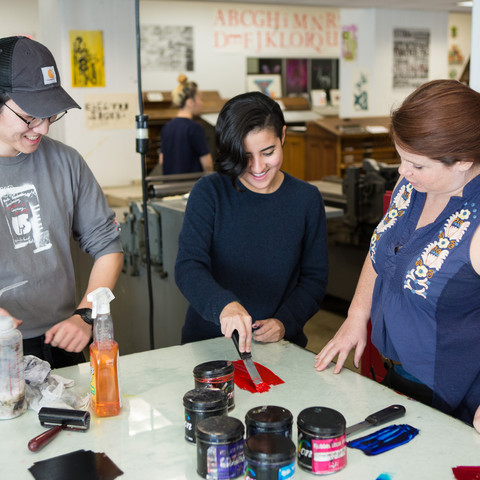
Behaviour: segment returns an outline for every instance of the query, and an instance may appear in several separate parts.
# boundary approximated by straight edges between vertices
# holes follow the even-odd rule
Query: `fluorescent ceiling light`
[[[457,6],[466,7],[473,7],[473,0],[469,0],[471,1],[463,1],[457,2]]]

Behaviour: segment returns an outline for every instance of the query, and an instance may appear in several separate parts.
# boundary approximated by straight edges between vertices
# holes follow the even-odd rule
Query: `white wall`
[[[38,0],[19,0],[15,1],[5,0],[0,0],[1,4],[0,11],[0,36],[5,37],[19,35],[31,35],[34,39],[38,39],[39,31],[39,17]]]
[[[144,90],[164,90],[169,91],[176,87],[179,73],[184,73],[199,84],[200,89],[209,90],[217,90],[223,98],[229,98],[246,91],[247,57],[275,58],[279,57],[302,58],[318,58],[339,57],[340,43],[338,38],[337,46],[324,52],[316,52],[312,49],[298,48],[290,44],[284,48],[265,49],[260,54],[257,50],[256,34],[263,29],[254,26],[251,21],[255,13],[272,11],[281,12],[281,18],[289,17],[291,26],[293,14],[317,16],[335,14],[339,20],[339,8],[322,8],[294,6],[277,6],[257,4],[241,4],[243,3],[224,4],[220,2],[187,2],[148,0],[141,0],[140,5],[140,15],[141,25],[179,26],[192,26],[194,31],[194,72],[168,71],[155,71],[143,72],[143,82]],[[214,26],[216,13],[220,8],[227,14],[229,10],[245,10],[249,13],[246,17],[248,25],[238,27],[238,31],[242,33],[248,32],[254,46],[248,50],[240,48],[221,51],[214,48]],[[266,15],[257,17],[262,21],[266,21]],[[287,31],[283,24],[278,30]]]
[[[429,80],[441,78],[448,78],[447,35],[448,13],[434,12],[380,9],[370,10],[359,10],[341,9],[341,25],[357,24],[358,28],[358,59],[354,63],[341,60],[340,71],[341,101],[340,116],[345,117],[374,116],[381,116],[388,115],[392,106],[401,102],[413,89],[393,89],[393,32],[395,28],[411,28],[428,29],[430,33]],[[369,108],[367,112],[353,110],[353,88],[352,81],[355,81],[355,69],[364,68],[370,71]]]
[[[341,61],[340,73],[341,85],[340,115],[344,117],[388,115],[393,104],[402,100],[412,89],[393,89],[392,84],[393,60],[393,30],[397,27],[429,29],[430,33],[430,52],[429,79],[448,77],[447,54],[448,13],[383,9],[340,9],[340,25],[356,24],[358,28],[358,56],[356,61]],[[142,0],[141,5],[141,23],[152,25],[190,25],[194,27],[195,50],[195,71],[187,74],[204,89],[218,90],[223,97],[228,98],[245,90],[246,56],[259,56],[252,52],[243,52],[219,53],[212,48],[212,26],[215,10],[223,6],[221,3],[207,2],[183,2]],[[356,111],[353,107],[353,84],[356,72],[360,69],[369,71],[369,111]],[[170,90],[176,86],[176,80],[179,72],[144,72],[144,90]],[[294,55],[309,56],[290,49],[278,50],[274,56],[296,57]],[[259,4],[252,8],[269,8]],[[340,57],[341,42],[337,51]],[[306,11],[324,10],[311,8]]]
[[[22,33],[31,34],[50,48],[56,57],[64,87],[82,107],[86,93],[137,93],[136,66],[136,45],[134,0],[22,0],[7,2],[2,0],[0,26],[1,36]],[[341,62],[341,84],[342,98],[340,112],[342,117],[388,115],[393,104],[398,103],[410,92],[404,89],[392,90],[393,32],[394,27],[427,28],[431,31],[429,79],[448,77],[447,55],[448,13],[381,9],[361,10],[343,8],[340,12],[340,25],[357,24],[359,29],[358,60],[351,63]],[[140,23],[167,25],[192,25],[195,29],[195,71],[187,74],[205,90],[218,90],[223,98],[227,98],[245,90],[246,57],[259,55],[242,52],[221,53],[213,51],[211,28],[214,11],[223,4],[214,2],[191,2],[140,0]],[[85,129],[85,115],[83,111],[71,110],[65,119],[52,127],[52,135],[77,148],[86,159],[102,186],[124,185],[140,178],[140,157],[135,151],[135,129],[91,131]],[[106,88],[71,88],[70,54],[68,42],[69,30],[102,30],[104,34]],[[359,68],[370,69],[370,100],[368,112],[352,112],[352,71]],[[176,86],[177,72],[143,72],[143,90],[170,90]],[[262,56],[301,57],[314,57],[295,50],[280,51],[275,54]],[[480,77],[477,66],[472,64],[472,79]],[[262,8],[261,2],[254,8]],[[323,10],[311,8],[314,12]]]
[[[56,59],[64,87],[80,106],[84,108],[84,96],[90,94],[133,94],[137,93],[136,44],[134,0],[47,0],[38,0],[41,33],[38,39],[50,48]],[[102,186],[126,185],[141,177],[140,155],[135,152],[135,120],[132,116],[132,127],[127,129],[95,130],[87,130],[85,126],[85,112],[72,109],[62,121],[52,127],[51,135],[74,147],[82,154]],[[103,30],[105,73],[105,87],[83,88],[72,88],[69,36],[69,30]],[[135,114],[139,113],[136,107]]]
[[[219,55],[212,54],[212,39],[211,28],[214,4],[210,2],[184,2],[150,1],[141,0],[140,5],[140,24],[170,26],[193,26],[195,46],[194,72],[160,72],[142,72],[143,90],[159,90],[170,91],[177,86],[177,78],[180,73],[184,73],[192,80],[198,83],[201,90],[218,90],[222,98],[229,98],[243,91],[246,72],[246,63],[244,55],[233,53]]]
[[[472,35],[471,52],[470,75],[470,86],[476,90],[480,92],[480,2],[477,0],[474,4],[472,14]]]
[[[347,27],[356,26],[357,50],[356,49],[357,57],[353,60],[346,60],[340,57],[340,109],[339,113],[340,117],[345,118],[372,115],[373,90],[372,88],[376,73],[375,68],[375,46],[376,38],[375,33],[376,9],[341,9],[341,25]],[[369,111],[365,112],[355,112],[353,105],[354,93],[355,88],[354,84],[357,80],[357,73],[360,69],[368,74],[369,81],[368,96]]]

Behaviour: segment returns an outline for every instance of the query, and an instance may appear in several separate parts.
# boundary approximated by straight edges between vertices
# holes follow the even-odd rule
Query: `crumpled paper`
[[[74,385],[74,381],[63,377],[59,375],[51,373],[51,368],[49,363],[38,358],[32,355],[26,355],[24,358],[24,363],[26,387],[25,396],[29,407],[37,412],[43,407],[64,408],[71,408],[79,410],[84,410],[88,409],[89,401],[89,395],[81,396],[69,389]]]

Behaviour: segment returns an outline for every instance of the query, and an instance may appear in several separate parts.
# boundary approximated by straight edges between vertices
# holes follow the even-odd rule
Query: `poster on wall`
[[[393,88],[415,88],[424,83],[428,80],[429,66],[429,52],[430,34],[429,30],[422,29],[394,28],[393,77]]]
[[[163,71],[189,72],[194,70],[194,30],[192,26],[173,26],[151,25],[141,25],[141,64],[142,70],[146,72]]]
[[[72,80],[72,87],[105,87],[104,51],[103,44],[103,31],[71,30],[69,35],[71,58]]]
[[[308,80],[307,67],[308,63],[307,59],[286,59],[286,95],[295,96],[305,94],[308,92],[307,84]]]
[[[259,73],[264,74],[275,74],[282,75],[282,58],[265,59],[267,58],[259,58],[258,63]]]
[[[137,95],[133,93],[125,94],[86,94],[84,98],[85,106],[84,105],[86,126],[86,130],[102,130],[125,129],[130,129],[135,127],[135,118],[137,106]]]
[[[331,89],[338,89],[338,80],[339,64],[338,59],[333,59],[327,58],[325,59],[311,59],[311,89],[323,89],[327,91]]]
[[[448,58],[449,78],[460,80],[465,69],[466,63],[466,56],[463,51],[462,38],[463,35],[459,35],[459,31],[461,32],[466,29],[459,27],[455,24],[450,26],[449,31],[450,33],[448,43]],[[468,42],[466,44],[468,48]]]
[[[354,71],[352,76],[353,84],[353,109],[358,112],[367,112],[369,109],[369,93],[370,73],[369,69],[359,68]]]
[[[272,98],[279,98],[282,96],[282,92],[281,75],[275,75],[267,74],[263,75],[261,74],[259,75],[247,75],[247,91],[259,91],[263,93]]]
[[[213,46],[214,50],[224,52],[244,52],[250,55],[266,56],[288,51],[291,56],[339,56],[339,38],[340,10],[335,8],[308,8],[296,6],[285,6],[277,7],[271,4],[268,9],[261,5],[252,5],[244,6],[232,3],[227,6],[214,9],[212,23]]]
[[[357,31],[358,29],[356,25],[352,24],[353,25],[343,26],[342,29],[342,58],[346,61],[355,61],[357,58],[358,41],[357,36]]]

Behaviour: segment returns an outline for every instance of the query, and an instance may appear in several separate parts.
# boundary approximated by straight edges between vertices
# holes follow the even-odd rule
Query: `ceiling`
[[[471,13],[472,7],[468,8],[457,6],[457,0],[208,0],[220,3],[235,3],[256,4],[289,5],[343,8],[377,8],[400,9],[416,10],[439,11]],[[195,1],[203,1],[201,0],[192,0]]]

